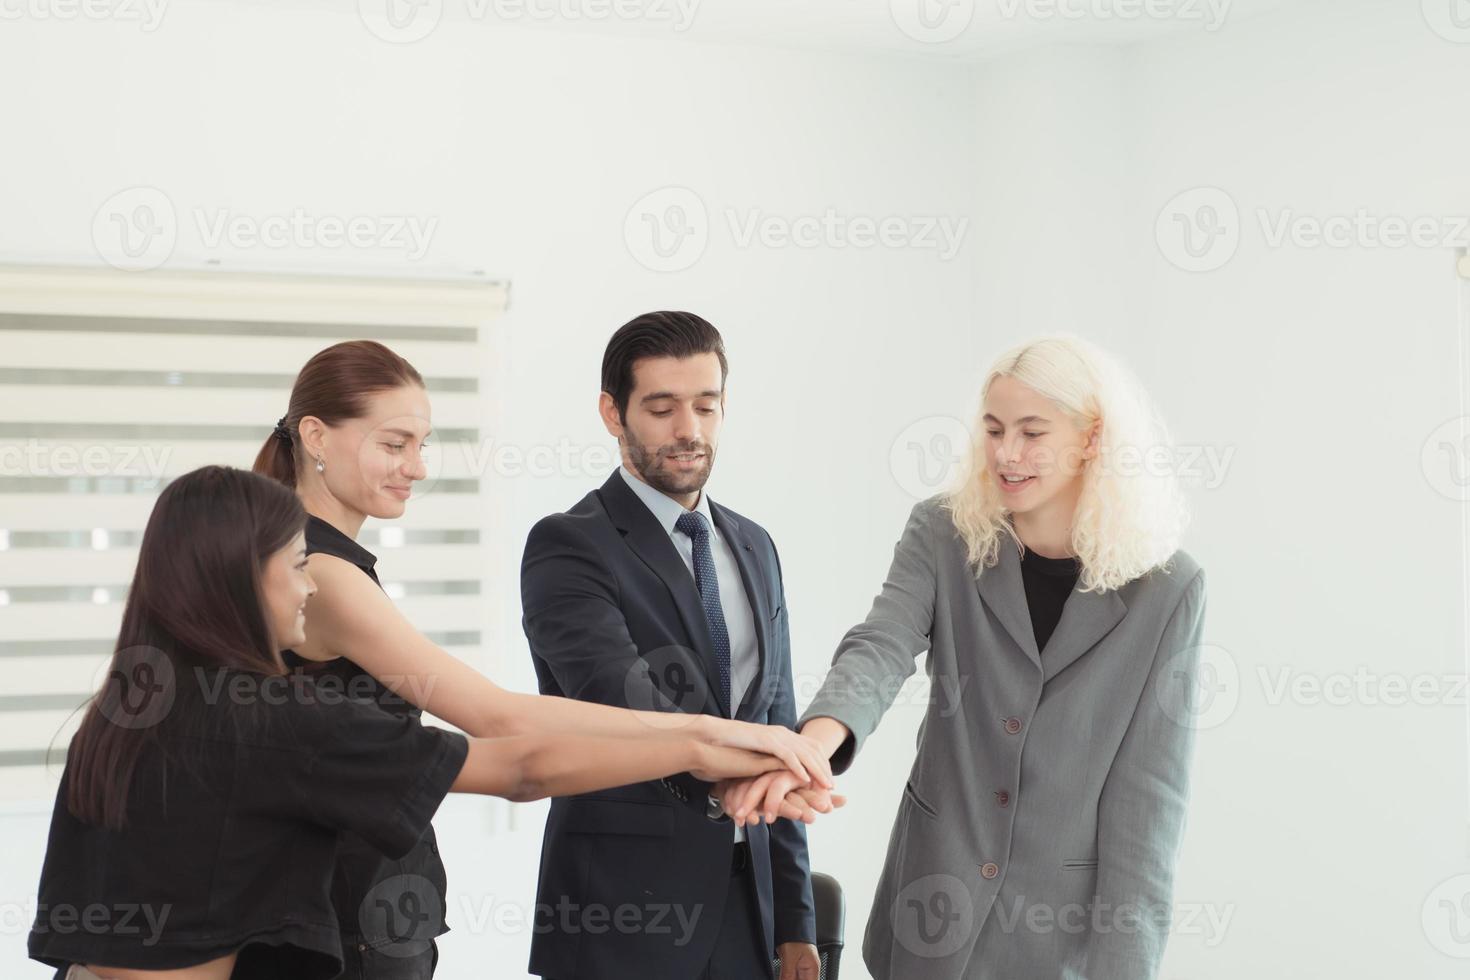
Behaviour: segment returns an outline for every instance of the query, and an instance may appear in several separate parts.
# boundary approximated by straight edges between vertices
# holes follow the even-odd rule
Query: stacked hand
[[[831,788],[803,783],[789,770],[774,770],[757,776],[723,780],[717,784],[714,793],[727,814],[740,826],[772,822],[780,817],[809,823],[814,822],[818,813],[828,813],[846,803],[845,797],[831,792]]]
[[[790,777],[794,785],[830,791],[834,786],[828,755],[816,740],[779,725],[764,725],[720,719],[710,719],[711,730],[708,740],[712,745],[761,753],[771,757],[774,763],[771,768]]]

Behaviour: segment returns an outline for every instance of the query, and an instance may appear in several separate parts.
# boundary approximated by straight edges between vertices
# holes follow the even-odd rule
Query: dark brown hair
[[[367,340],[354,340],[335,344],[317,353],[302,368],[294,382],[282,426],[289,439],[273,433],[259,451],[252,467],[253,471],[273,478],[290,487],[296,487],[298,467],[306,464],[299,436],[301,418],[313,415],[329,426],[367,414],[367,399],[373,393],[412,384],[424,387],[422,376],[408,361],[381,343]]]
[[[687,312],[662,311],[642,314],[620,327],[608,341],[602,364],[602,390],[613,397],[621,420],[626,422],[626,409],[634,387],[633,368],[638,359],[662,357],[684,358],[706,353],[717,354],[721,370],[721,390],[728,375],[728,365],[721,336],[714,326],[699,316]]]
[[[229,711],[229,705],[214,706],[187,696],[195,668],[229,668],[264,675],[285,673],[266,615],[260,579],[271,555],[285,547],[304,529],[307,515],[296,495],[276,481],[232,467],[206,466],[177,477],[159,495],[146,526],[106,682],[90,702],[69,748],[67,806],[79,820],[112,828],[123,827],[133,773],[143,750],[152,744],[169,751],[176,733],[190,730],[205,712]]]

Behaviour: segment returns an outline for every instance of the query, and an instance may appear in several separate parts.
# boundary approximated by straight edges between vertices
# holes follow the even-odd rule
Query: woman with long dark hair
[[[160,494],[147,525],[108,675],[73,738],[56,800],[29,946],[30,956],[57,968],[57,978],[120,980],[326,980],[343,970],[343,954],[330,888],[339,838],[348,833],[393,858],[417,847],[445,793],[462,791],[521,800],[588,791],[698,768],[710,775],[760,772],[782,764],[768,755],[711,745],[682,733],[637,741],[558,734],[471,739],[348,697],[286,670],[280,651],[305,639],[305,609],[316,588],[306,561],[305,513],[296,496],[274,481],[240,470],[209,465],[173,480]],[[411,925],[422,917],[423,890],[410,882],[379,889],[369,910],[411,922],[396,932],[430,941]]]
[[[562,698],[510,693],[429,640],[405,618],[378,584],[374,555],[355,541],[367,517],[390,521],[404,513],[412,486],[428,476],[422,452],[431,431],[431,406],[422,376],[408,361],[376,341],[347,341],[326,348],[307,361],[293,385],[287,410],[258,454],[253,468],[294,488],[309,514],[306,533],[309,567],[320,588],[310,603],[307,636],[288,660],[316,676],[329,675],[344,688],[372,694],[386,711],[417,718],[423,709],[471,734],[483,736],[564,733],[627,739],[662,739],[673,729],[710,744],[760,751],[782,759],[800,785],[831,789],[830,766],[816,742],[785,728],[662,711],[637,711]],[[431,828],[411,851],[398,860],[387,858],[367,840],[349,837],[340,851],[334,894],[352,979],[431,977],[438,953],[433,943],[407,950],[400,940],[359,913],[374,887],[404,875],[424,878],[436,894],[445,895],[445,870]],[[433,936],[447,931],[440,902],[434,913]],[[588,649],[585,656],[616,662],[608,650]],[[793,815],[810,823],[816,811],[801,808]]]

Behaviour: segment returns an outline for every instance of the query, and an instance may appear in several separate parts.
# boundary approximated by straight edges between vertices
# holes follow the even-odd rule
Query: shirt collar
[[[679,503],[633,475],[624,465],[620,465],[619,472],[623,479],[670,535],[676,533],[676,522],[687,510]],[[703,515],[712,531],[714,524],[708,494],[701,490],[694,511]]]

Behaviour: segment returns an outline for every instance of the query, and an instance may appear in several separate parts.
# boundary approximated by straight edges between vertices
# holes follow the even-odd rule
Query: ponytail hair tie
[[[288,443],[291,441],[291,434],[290,430],[286,425],[286,417],[282,416],[278,421],[275,426],[273,433],[274,436]]]

